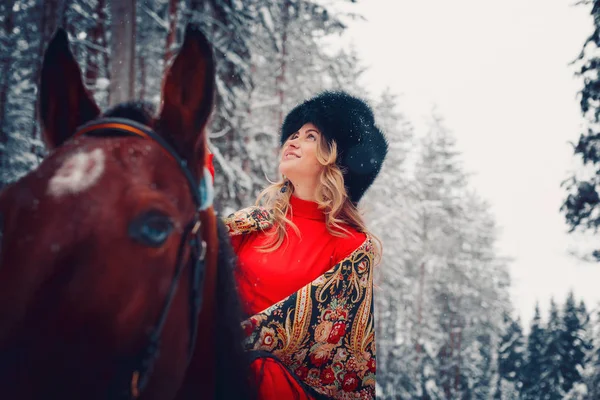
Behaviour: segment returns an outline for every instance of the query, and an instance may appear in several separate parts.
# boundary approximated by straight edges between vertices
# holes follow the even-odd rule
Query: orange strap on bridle
[[[155,140],[142,130],[127,124],[114,122],[108,122],[106,123],[101,123],[83,127],[75,133],[74,137],[76,138],[84,135],[92,131],[107,129],[114,129],[128,132],[145,139],[154,141]],[[174,159],[174,157],[166,150],[160,145],[161,150],[171,158]]]
[[[106,122],[83,127],[75,133],[74,138],[82,136],[92,131],[107,129],[114,129],[128,132],[148,140],[152,140],[154,139],[142,130],[128,124],[115,122]],[[205,159],[205,163],[204,167],[208,169],[214,181],[214,176],[213,153],[207,152]],[[160,147],[163,152],[173,159],[173,156],[161,146]]]

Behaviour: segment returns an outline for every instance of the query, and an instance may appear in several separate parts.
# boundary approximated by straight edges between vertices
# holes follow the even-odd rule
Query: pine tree
[[[399,111],[400,102],[397,95],[392,92],[390,88],[386,88],[383,92],[374,106],[375,118],[380,129],[385,132],[390,144],[390,153],[394,152],[393,169],[397,174],[405,174],[404,170],[408,156],[412,147],[414,136],[414,128],[412,124],[403,113]]]
[[[463,379],[461,380],[463,388],[462,387],[463,396],[472,397],[475,399],[489,399],[493,392],[494,366],[495,357],[492,353],[494,349],[492,333],[485,333],[477,336],[476,340],[470,347],[475,348],[477,352],[476,357],[476,362],[468,362],[477,373],[473,374],[467,369],[464,370],[469,372],[468,376],[465,372]]]
[[[380,175],[366,195],[363,204],[373,205],[366,210],[365,217],[373,233],[381,239],[384,251],[383,263],[375,271],[375,277],[378,290],[375,296],[376,317],[376,332],[378,339],[378,364],[383,365],[378,374],[378,382],[382,388],[381,392],[393,398],[417,398],[421,390],[418,384],[420,354],[415,351],[415,342],[418,338],[415,329],[419,316],[407,311],[413,308],[413,282],[418,279],[409,269],[407,260],[413,256],[416,248],[414,244],[415,221],[409,193],[411,182],[403,167],[406,159],[405,148],[409,148],[413,135],[412,125],[402,113],[396,96],[386,90],[378,99],[372,102],[377,124],[386,134],[390,143],[390,149]],[[389,220],[397,221],[396,229],[389,229]]]
[[[415,348],[422,362],[428,362],[420,370],[423,391],[422,396],[436,397],[440,392],[444,398],[459,398],[491,394],[495,380],[493,376],[497,357],[485,347],[488,343],[495,349],[501,330],[501,316],[508,306],[506,264],[494,253],[495,226],[489,212],[489,206],[468,188],[467,174],[463,171],[453,135],[439,115],[434,113],[429,130],[422,139],[414,170],[415,178],[409,196],[412,212],[404,216],[414,220],[406,247],[412,250],[406,262],[405,274],[413,278],[411,304],[415,336]],[[431,368],[436,372],[433,379]]]
[[[322,90],[340,85],[344,88],[361,68],[355,54],[329,54],[324,50],[323,41],[331,35],[343,33],[345,27],[337,15],[324,6],[308,0],[272,0],[257,2],[216,1],[202,2],[197,0],[191,3],[202,3],[193,14],[195,19],[210,26],[214,33],[219,69],[217,111],[211,129],[211,149],[215,153],[216,185],[218,201],[217,208],[225,213],[253,203],[258,193],[265,185],[268,179],[278,179],[277,160],[279,145],[279,133],[283,117],[295,105]]]
[[[429,129],[421,141],[419,153],[415,168],[415,210],[418,220],[417,236],[421,247],[418,259],[414,260],[413,268],[420,280],[416,300],[420,318],[416,327],[420,341],[429,342],[434,345],[430,351],[432,362],[435,366],[435,388],[430,381],[428,390],[432,395],[437,392],[442,392],[445,398],[459,397],[458,388],[460,384],[461,368],[461,352],[465,346],[461,339],[466,320],[461,312],[460,295],[453,285],[456,281],[454,263],[449,258],[449,249],[455,248],[455,223],[454,215],[463,215],[461,202],[452,202],[464,194],[466,185],[466,177],[460,166],[453,136],[444,125],[443,118],[437,113],[431,117]]]
[[[9,78],[12,74],[12,69],[15,62],[15,57],[14,50],[16,43],[14,31],[15,27],[14,25],[15,21],[13,8],[7,2],[3,2],[0,6],[0,47],[2,50],[0,53],[0,147],[0,153],[3,153],[3,148],[7,141],[8,137],[4,123],[7,110],[7,104],[9,88]],[[0,161],[5,158],[0,154]]]
[[[586,387],[586,395],[585,400],[596,400],[600,398],[600,307],[599,307],[594,319],[592,320],[588,329],[591,339],[588,343],[588,350],[586,360],[587,360],[586,367],[584,371],[584,380]]]
[[[600,154],[597,150],[600,146],[600,108],[597,103],[600,98],[600,60],[597,50],[600,46],[600,0],[580,1],[580,4],[587,5],[592,4],[591,13],[594,23],[594,30],[583,45],[583,49],[577,60],[580,65],[577,75],[581,77],[584,85],[580,93],[580,107],[582,115],[587,124],[585,132],[581,133],[578,141],[574,148],[574,155],[582,161],[583,169],[563,183],[568,193],[561,210],[564,212],[567,224],[571,227],[571,231],[579,230],[596,232],[600,222],[600,197],[599,193],[600,183],[600,175],[599,170]],[[600,261],[600,249],[594,251],[592,255],[596,260]]]
[[[544,399],[551,400],[559,400],[563,398],[565,394],[562,387],[564,380],[562,372],[567,355],[566,354],[567,350],[563,341],[565,329],[556,302],[551,298],[550,307],[550,312],[546,330],[546,339],[542,357],[542,361],[543,371],[540,386],[539,396]]]
[[[136,7],[135,0],[109,0],[110,5],[111,19],[110,52],[111,50],[110,75],[111,77],[109,89],[109,105],[113,106],[117,104],[134,99],[136,78],[135,71],[135,56],[136,44],[135,40],[136,24]]]
[[[521,392],[521,396],[522,400],[538,400],[540,397],[541,381],[544,375],[545,366],[544,363],[544,353],[546,346],[547,339],[545,330],[542,324],[539,307],[537,304],[535,308],[535,313],[532,321],[527,343],[527,351],[526,360],[522,374],[522,380],[523,384]]]
[[[588,317],[585,306],[582,301],[578,308],[574,297],[574,293],[570,292],[565,303],[563,314],[563,329],[561,343],[561,347],[563,352],[561,363],[562,389],[563,393],[568,393],[574,385],[582,381],[581,371],[585,368],[585,358],[589,345],[585,337],[585,332],[587,328]]]
[[[17,0],[8,3],[0,16],[3,34],[7,32],[7,37],[0,40],[8,45],[0,46],[1,76],[0,81],[2,85],[0,96],[2,103],[0,126],[0,187],[19,178],[40,162],[39,156],[44,153],[40,139],[38,126],[36,122],[36,104],[37,82],[43,51],[47,42],[63,13],[63,8],[55,1],[34,0],[30,1]],[[12,7],[9,12],[8,7]]]
[[[498,352],[498,383],[496,391],[496,399],[516,399],[519,392],[522,386],[522,372],[525,365],[525,355],[526,345],[519,318],[513,319],[508,312],[503,315],[504,327],[504,332],[501,337]]]

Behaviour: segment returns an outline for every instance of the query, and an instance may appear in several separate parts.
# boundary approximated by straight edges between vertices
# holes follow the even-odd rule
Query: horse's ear
[[[39,107],[44,140],[49,148],[54,148],[60,146],[74,134],[77,127],[95,118],[101,112],[93,99],[84,86],[80,69],[69,48],[69,42],[67,34],[63,29],[58,29],[48,45],[44,56],[41,73]]]
[[[171,66],[168,70],[163,83],[162,106],[158,122],[161,133],[192,166],[203,166],[206,148],[206,140],[204,130],[212,111],[215,82],[215,68],[211,45],[203,33],[196,27],[192,25],[187,25],[183,43]]]

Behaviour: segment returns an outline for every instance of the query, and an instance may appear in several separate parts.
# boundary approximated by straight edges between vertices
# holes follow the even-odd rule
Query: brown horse
[[[39,105],[44,138],[51,152],[38,168],[0,192],[0,398],[13,400],[36,399],[157,399],[248,398],[247,363],[241,346],[240,309],[232,277],[232,259],[228,240],[212,209],[201,208],[203,170],[206,148],[205,128],[213,106],[215,71],[211,45],[199,30],[188,25],[182,46],[164,78],[161,109],[157,117],[144,105],[126,102],[102,114],[82,83],[81,72],[70,51],[67,34],[59,29],[46,49],[41,76]]]

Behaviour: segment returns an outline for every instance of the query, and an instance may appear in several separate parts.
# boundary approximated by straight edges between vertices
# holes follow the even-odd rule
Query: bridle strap
[[[137,358],[138,362],[133,363],[139,365],[132,375],[132,381],[137,380],[137,387],[132,384],[132,394],[134,398],[145,388],[149,380],[154,363],[159,355],[160,341],[162,332],[168,316],[171,305],[177,291],[177,287],[185,265],[183,257],[187,243],[197,223],[193,221],[194,225],[189,224],[185,228],[177,251],[176,266],[164,304],[162,311],[156,324],[149,335],[149,342]],[[193,353],[195,332],[197,328],[197,312],[199,312],[201,306],[200,302],[190,299],[191,313],[190,343],[188,349],[188,363]],[[192,296],[200,293],[192,291],[196,284],[191,280],[190,292]],[[191,270],[192,276],[200,268],[192,266]],[[200,262],[203,268],[203,258]],[[191,237],[192,242],[197,238]],[[192,317],[196,313],[196,318]]]
[[[117,376],[114,398],[135,399],[139,396],[148,383],[155,363],[159,355],[161,335],[177,290],[179,282],[186,264],[190,265],[190,325],[188,355],[188,364],[193,354],[198,326],[198,318],[202,305],[202,289],[204,280],[206,247],[206,243],[202,238],[199,212],[202,205],[201,195],[198,184],[187,164],[167,142],[149,127],[126,119],[118,118],[104,118],[82,126],[77,131],[73,138],[84,136],[106,137],[135,136],[156,142],[167,155],[177,162],[187,181],[196,207],[196,211],[194,217],[184,228],[177,253],[174,273],[158,320],[150,332],[147,345],[133,361],[127,364],[126,371],[130,378]],[[190,257],[188,263],[184,261],[185,248],[190,245]],[[127,381],[127,387],[122,386]]]
[[[74,136],[76,138],[84,135],[89,136],[103,137],[128,136],[135,136],[153,141],[160,145],[160,147],[167,155],[178,163],[189,184],[195,204],[199,207],[202,203],[197,182],[190,170],[187,161],[181,158],[168,142],[146,125],[122,118],[104,118],[89,123],[79,127]]]

